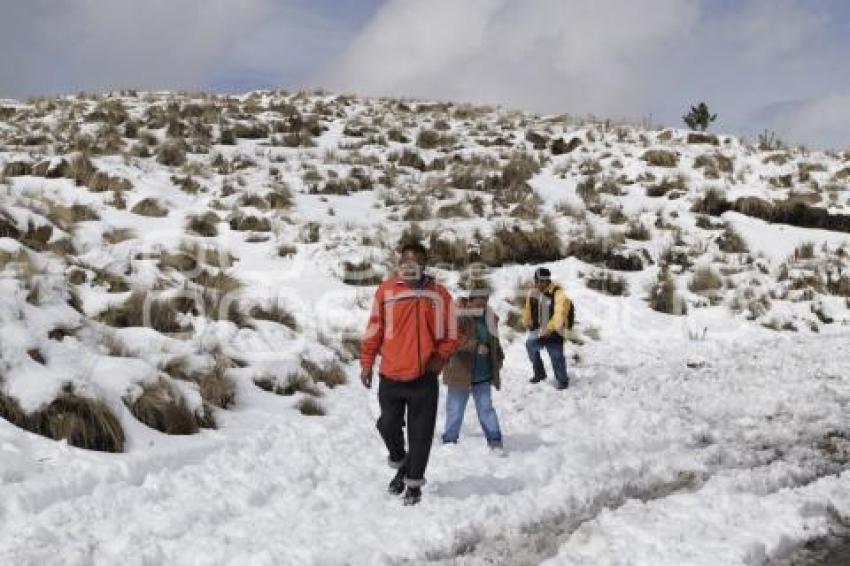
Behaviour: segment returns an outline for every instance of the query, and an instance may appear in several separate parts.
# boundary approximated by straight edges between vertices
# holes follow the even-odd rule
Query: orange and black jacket
[[[425,276],[417,285],[411,285],[396,275],[378,285],[361,350],[361,366],[365,368],[373,367],[376,355],[381,354],[380,375],[399,381],[410,381],[422,376],[430,359],[435,355],[446,362],[458,347],[457,322],[452,297],[444,287],[436,283],[432,277]]]

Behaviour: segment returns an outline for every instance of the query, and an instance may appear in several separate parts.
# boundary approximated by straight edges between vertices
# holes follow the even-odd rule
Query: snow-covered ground
[[[503,389],[496,397],[509,456],[500,459],[489,452],[471,412],[459,445],[435,445],[422,505],[407,509],[384,491],[389,475],[374,424],[378,409],[373,393],[353,384],[332,395],[328,416],[309,420],[282,408],[261,391],[241,390],[246,408],[228,412],[220,431],[192,439],[154,439],[151,446],[127,455],[102,455],[64,447],[1,423],[3,460],[0,562],[11,564],[246,564],[374,564],[435,562],[532,564],[548,559],[554,564],[758,564],[828,530],[832,510],[850,514],[850,472],[842,472],[850,453],[850,441],[829,435],[847,430],[850,389],[847,379],[848,333],[816,337],[757,335],[695,343],[671,332],[666,342],[632,333],[582,350],[583,361],[572,365],[574,388],[562,394],[547,384],[531,385],[519,343],[509,349]],[[689,368],[697,357],[706,361],[703,367]]]
[[[743,196],[778,202],[803,191],[811,205],[846,213],[849,154],[761,150],[721,135],[717,146],[688,143],[686,131],[652,131],[506,111],[316,94],[263,93],[218,99],[159,93],[92,99],[74,97],[25,103],[0,128],[0,408],[10,400],[32,416],[72,386],[75,395],[100,400],[119,422],[126,441],[116,455],[79,449],[0,421],[0,564],[497,564],[668,565],[770,564],[850,518],[850,334],[848,233],[768,223],[732,210],[717,218],[692,212],[710,188],[721,188],[730,201]],[[507,354],[502,390],[494,395],[505,438],[506,458],[489,452],[470,406],[460,444],[434,447],[422,504],[409,509],[385,492],[391,475],[376,428],[376,393],[359,385],[357,362],[348,350],[364,327],[374,287],[344,281],[345,263],[367,262],[383,274],[393,261],[392,250],[413,218],[440,261],[452,256],[439,246],[460,241],[492,264],[487,272]],[[539,263],[549,266],[577,304],[578,327],[568,347],[572,387],[560,393],[548,383],[532,385],[521,334],[512,329],[518,289]],[[183,309],[174,316],[180,332],[164,332],[104,315],[139,292],[166,296],[238,285],[238,312]],[[168,435],[143,424],[135,404],[155,384],[166,384],[203,428],[194,435]],[[130,181],[130,187],[93,190],[96,179],[58,166],[85,142],[96,170]],[[494,259],[515,229],[547,234],[514,260]],[[651,309],[647,300],[665,270],[676,285],[670,295],[682,316]],[[186,163],[168,164],[146,155],[183,136],[189,149]],[[603,241],[620,256],[641,259],[633,271],[574,245]],[[339,367],[349,382],[332,388],[315,371],[318,366]],[[215,236],[186,229],[193,216],[211,214]],[[651,164],[646,149],[670,151],[677,159],[671,167]],[[224,143],[224,128],[266,126],[265,136],[250,132]],[[594,290],[601,275],[623,280],[625,293]],[[292,386],[296,375],[309,385],[277,396],[255,383]],[[235,388],[230,402],[210,393],[208,380]],[[434,272],[456,293],[460,274],[442,267]],[[156,199],[163,214],[142,214],[137,204]],[[326,415],[302,415],[305,400],[317,401]],[[570,151],[552,151],[556,140],[579,140]],[[311,143],[279,138],[311,129]],[[248,229],[239,224],[246,214],[258,218]],[[452,139],[423,141],[422,131]],[[50,134],[35,145],[23,138]]]

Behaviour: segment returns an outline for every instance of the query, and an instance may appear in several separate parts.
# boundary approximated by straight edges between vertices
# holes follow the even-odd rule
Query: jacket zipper
[[[417,354],[418,374],[420,378],[423,374],[421,364],[421,358],[420,335],[421,337],[420,328],[420,323],[419,308],[420,300],[417,296],[416,303],[416,326]]]

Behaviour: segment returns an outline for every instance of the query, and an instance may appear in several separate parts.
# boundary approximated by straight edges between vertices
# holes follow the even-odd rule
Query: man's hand
[[[547,328],[543,328],[539,330],[538,335],[539,338],[546,338],[551,335],[553,331],[551,329]]]
[[[361,369],[361,373],[360,377],[361,381],[366,388],[371,388],[372,381],[373,377],[373,368],[369,367],[365,367]]]
[[[436,355],[433,355],[429,360],[426,367],[425,372],[430,373],[436,376],[443,370],[446,363],[443,359]]]

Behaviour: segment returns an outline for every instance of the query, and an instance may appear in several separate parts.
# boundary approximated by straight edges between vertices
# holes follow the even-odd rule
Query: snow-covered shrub
[[[270,304],[264,305],[253,305],[248,311],[248,316],[255,319],[275,322],[294,330],[298,329],[297,319],[285,306],[280,300],[273,300]]]
[[[0,391],[0,418],[2,418],[14,425],[26,429],[28,422],[27,414],[23,410],[15,397],[11,397]]]
[[[567,255],[577,258],[587,263],[604,266],[610,269],[621,271],[640,271],[643,267],[643,260],[636,252],[623,250],[624,236],[620,233],[609,236],[598,236],[588,233],[583,237],[575,238],[571,240],[567,248]]]
[[[277,210],[289,209],[293,203],[293,196],[290,188],[285,182],[279,181],[281,182],[275,182],[270,190],[264,195],[269,207],[269,208]]]
[[[435,149],[444,145],[451,144],[449,140],[438,132],[438,131],[426,128],[419,131],[416,138],[416,145],[421,148],[426,149]]]
[[[66,231],[70,231],[71,227],[78,222],[85,221],[99,220],[99,217],[95,210],[89,206],[77,203],[67,206],[62,205],[52,202],[48,202],[48,212],[47,216],[49,220],[61,228]]]
[[[606,270],[601,270],[593,273],[585,279],[586,286],[591,289],[605,293],[609,295],[620,296],[628,295],[628,283],[623,276],[615,274]]]
[[[560,202],[555,205],[555,209],[558,214],[571,217],[577,220],[584,220],[586,216],[586,209],[583,208],[571,202],[566,201]]]
[[[643,154],[642,159],[650,165],[660,167],[675,167],[678,163],[678,155],[674,152],[668,150],[658,149],[652,149],[647,151]]]
[[[597,188],[597,180],[595,176],[590,176],[578,183],[576,190],[579,197],[584,201],[585,205],[589,207],[598,205],[600,202],[599,192]]]
[[[301,367],[307,375],[311,377],[314,382],[319,383],[323,383],[330,388],[347,383],[347,377],[344,369],[337,361],[330,361],[320,365],[308,359],[303,359],[301,363]]]
[[[446,204],[441,206],[437,209],[436,216],[441,219],[462,218],[470,218],[470,213],[464,201],[454,203]]]
[[[680,296],[677,289],[676,284],[666,265],[659,270],[657,282],[651,287],[648,298],[649,305],[653,310],[667,314],[676,315],[683,315],[687,313],[687,306]]]
[[[27,417],[27,428],[33,432],[57,440],[66,440],[70,445],[88,449],[110,452],[122,452],[124,448],[125,434],[118,419],[103,401],[77,395],[71,386],[67,386],[59,397],[43,408]]]
[[[480,253],[471,257],[471,261],[481,262],[491,267],[498,267],[509,264],[534,264],[558,260],[564,257],[563,245],[559,235],[551,220],[547,218],[540,226],[527,230],[523,230],[518,227],[509,228],[504,225],[495,230],[492,236],[480,242]]]
[[[317,222],[312,221],[305,224],[302,229],[300,235],[303,241],[307,243],[316,243],[320,241],[321,235],[321,225]]]
[[[289,257],[295,255],[297,252],[297,248],[293,245],[287,243],[283,243],[277,246],[277,254],[281,257]]]
[[[324,416],[327,412],[319,401],[311,397],[303,397],[297,404],[298,409],[304,416]]]
[[[181,241],[179,248],[180,252],[189,256],[197,262],[214,267],[223,268],[231,267],[235,263],[235,258],[228,252],[213,245],[209,245],[198,241],[189,239]]]
[[[688,285],[689,290],[696,293],[721,289],[724,283],[721,278],[710,266],[702,266],[695,270]]]
[[[269,392],[284,396],[290,396],[298,393],[302,393],[312,396],[320,396],[321,392],[317,388],[311,377],[302,371],[289,373],[284,379],[282,383],[276,376],[270,375],[266,375],[258,377],[253,380],[258,387]]]
[[[651,229],[641,222],[639,221],[631,221],[625,233],[626,238],[638,241],[647,241],[651,239],[652,235]]]
[[[392,154],[388,156],[388,160],[396,162],[399,167],[410,167],[422,171],[427,171],[428,166],[418,151],[406,147],[400,154]]]
[[[328,179],[322,188],[310,191],[315,194],[336,195],[348,195],[354,192],[373,190],[373,182],[370,176],[360,167],[354,167],[345,178],[332,178]]]
[[[2,173],[0,176],[0,180],[3,180],[18,176],[24,176],[32,174],[33,165],[30,161],[14,160],[6,163],[3,168]]]
[[[433,217],[430,203],[427,197],[421,196],[412,201],[412,202],[403,215],[403,220],[414,222],[427,220]]]
[[[103,232],[102,238],[105,243],[113,245],[136,238],[137,234],[133,229],[127,228],[111,228]]]
[[[717,243],[721,251],[728,253],[745,253],[749,251],[749,249],[746,242],[740,234],[734,230],[732,226],[727,224],[723,233],[718,239]]]
[[[184,435],[197,433],[199,429],[198,421],[195,414],[190,409],[186,401],[164,377],[156,382],[142,385],[142,394],[132,400],[125,397],[125,403],[134,417],[144,424],[163,433],[175,435]]]
[[[254,214],[245,213],[241,211],[237,211],[230,217],[229,221],[230,229],[236,231],[243,231],[266,232],[271,231],[271,223],[268,218]]]
[[[252,122],[247,124],[242,122],[238,122],[232,126],[232,133],[236,138],[253,139],[266,139],[269,135],[269,129],[267,125],[260,122]]]
[[[178,302],[157,296],[141,291],[134,291],[121,303],[110,306],[96,318],[110,326],[119,328],[145,326],[146,321],[154,329],[160,332],[179,332],[184,327],[178,321]]]
[[[647,197],[660,197],[665,196],[674,191],[680,193],[687,190],[687,178],[681,174],[671,176],[665,176],[659,183],[648,186],[646,190]]]
[[[383,274],[382,270],[376,269],[373,261],[362,260],[358,262],[343,261],[343,282],[349,285],[362,286],[372,286],[378,284],[383,278]]]
[[[194,234],[204,237],[215,237],[218,233],[218,225],[221,221],[217,214],[209,210],[201,214],[195,214],[188,216],[186,224],[186,230]]]
[[[541,170],[541,162],[532,154],[524,152],[514,152],[502,169],[501,176],[501,186],[504,188],[515,186],[524,183]]]
[[[186,154],[185,141],[170,140],[159,147],[156,153],[158,163],[166,166],[177,167],[185,164],[187,160]]]
[[[143,216],[154,217],[164,217],[168,215],[168,209],[159,202],[156,198],[149,197],[141,200],[134,205],[130,210],[132,213]]]

